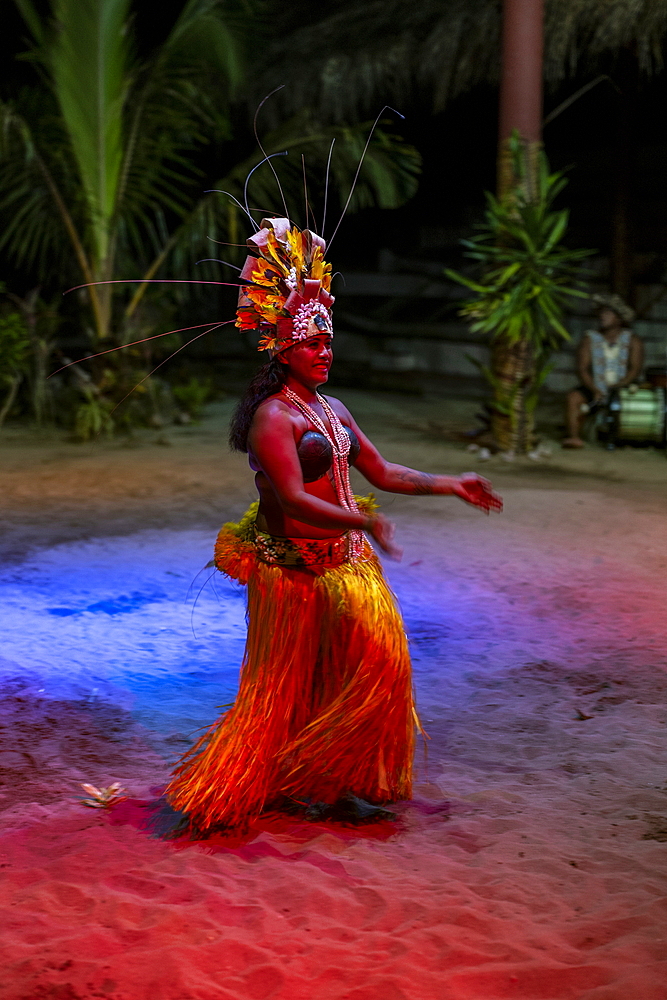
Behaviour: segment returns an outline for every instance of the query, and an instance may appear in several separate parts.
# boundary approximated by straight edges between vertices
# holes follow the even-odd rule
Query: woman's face
[[[327,382],[333,357],[332,344],[332,339],[329,333],[320,333],[302,342],[298,343],[284,351],[281,357],[282,362],[286,364],[290,375],[307,387],[316,387]]]

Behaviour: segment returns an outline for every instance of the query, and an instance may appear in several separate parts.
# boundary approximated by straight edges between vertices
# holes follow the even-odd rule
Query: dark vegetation
[[[1,104],[0,211],[4,215],[0,246],[8,267],[3,333],[5,416],[27,409],[38,422],[51,418],[67,424],[81,440],[140,424],[195,419],[208,394],[206,384],[186,365],[171,369],[178,390],[156,372],[168,355],[182,351],[188,343],[228,324],[234,313],[237,268],[249,226],[248,203],[258,217],[282,211],[282,195],[250,127],[256,102],[249,92],[257,54],[267,43],[266,4],[193,0],[172,7],[170,22],[161,11],[161,30],[152,36],[150,23],[133,15],[140,5],[127,0],[56,0],[40,5],[20,0],[13,57],[23,63],[16,79],[8,78]],[[328,123],[304,107],[273,125],[259,121],[265,151],[281,156],[282,187],[291,205],[304,203],[303,156],[316,179],[306,197],[320,206],[324,168],[333,139],[339,144],[331,161],[331,207],[334,218],[348,193],[369,125]],[[392,209],[416,192],[419,153],[382,123],[373,136],[350,209],[369,204]],[[47,371],[83,357],[91,360],[46,382]],[[306,226],[308,206],[295,219]],[[172,327],[183,335],[160,339]],[[63,302],[62,291],[81,286]]]
[[[285,85],[262,109],[258,126],[267,153],[291,151],[274,161],[296,221],[305,224],[301,153],[305,155],[312,209],[321,221],[325,164],[332,137],[336,139],[327,227],[329,235],[347,194],[370,122],[384,104],[393,104],[407,116],[403,122],[386,113],[333,251],[336,268],[374,270],[389,259],[404,273],[441,275],[446,265],[468,273],[460,244],[484,212],[483,191],[495,188],[499,6],[495,0],[365,2],[342,0],[327,14],[304,2],[281,6],[270,0],[134,0],[108,0],[106,28],[81,14],[97,5],[75,0],[17,0],[5,6],[0,85],[3,124],[0,154],[0,425],[7,420],[59,423],[79,438],[197,419],[206,400],[221,390],[235,390],[257,364],[255,349],[230,326],[220,326],[185,348],[186,341],[234,315],[235,289],[221,286],[126,284],[61,294],[84,281],[157,277],[232,282],[244,249],[210,242],[243,243],[249,224],[242,210],[223,195],[203,193],[210,187],[230,190],[242,203],[245,178],[261,159],[251,127],[255,108],[274,86]],[[546,27],[545,145],[553,170],[568,169],[569,186],[555,208],[571,208],[566,245],[597,248],[597,276],[631,300],[638,283],[666,289],[667,207],[662,179],[667,165],[666,83],[663,69],[667,8],[657,0],[598,2],[591,0],[548,0]],[[410,302],[367,302],[368,317],[427,322],[454,314],[455,307],[437,300],[412,298]],[[97,32],[105,40],[105,118],[94,117],[93,64],[83,58]],[[249,181],[250,205],[261,210],[282,211],[274,177],[266,164]],[[67,363],[139,340],[144,343],[85,362],[46,380],[46,375]],[[146,338],[198,324],[202,327],[151,341]],[[221,256],[229,265],[197,260]]]

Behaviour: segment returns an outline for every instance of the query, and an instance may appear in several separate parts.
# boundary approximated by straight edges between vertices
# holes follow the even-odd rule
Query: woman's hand
[[[494,492],[490,482],[476,473],[462,473],[455,478],[453,491],[454,495],[458,496],[466,502],[481,509],[487,514],[492,510],[500,512],[503,507],[502,498]]]
[[[383,515],[379,515],[367,518],[363,526],[365,531],[373,538],[383,552],[392,559],[400,561],[402,554],[402,549],[394,545],[392,541],[395,533],[395,527],[393,523]]]

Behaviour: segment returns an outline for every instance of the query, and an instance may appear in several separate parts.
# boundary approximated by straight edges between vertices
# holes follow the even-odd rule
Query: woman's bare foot
[[[579,449],[585,447],[585,442],[577,437],[570,437],[562,440],[562,447],[568,449]]]

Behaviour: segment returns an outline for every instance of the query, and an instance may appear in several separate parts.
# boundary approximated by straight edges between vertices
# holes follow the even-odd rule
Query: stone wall
[[[467,325],[456,318],[456,300],[462,295],[459,287],[436,277],[406,274],[346,273],[344,287],[340,281],[336,288],[336,371],[348,381],[364,380],[379,388],[456,392],[466,395],[479,393],[483,380],[473,360],[488,365],[489,351],[486,338],[471,333]],[[661,286],[640,286],[637,291],[638,317],[632,328],[645,342],[646,366],[666,366],[667,355],[667,289]],[[552,356],[552,368],[545,385],[547,392],[562,394],[577,384],[575,349],[583,333],[595,323],[593,311],[584,300],[565,318],[572,340]],[[419,321],[403,318],[409,302],[435,306],[432,312],[443,312],[447,317],[441,321]]]

